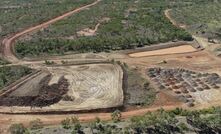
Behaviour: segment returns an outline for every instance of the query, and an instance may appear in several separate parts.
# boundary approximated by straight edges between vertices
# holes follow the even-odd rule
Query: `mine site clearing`
[[[122,63],[126,63],[130,67],[134,68],[140,72],[143,77],[149,80],[159,93],[163,92],[165,98],[174,98],[169,100],[180,102],[183,104],[179,107],[188,107],[186,108],[201,106],[207,104],[216,104],[221,102],[220,95],[220,84],[219,77],[220,71],[219,67],[221,63],[218,59],[211,54],[203,50],[202,46],[195,41],[191,42],[177,42],[165,43],[137,49],[112,52],[108,53],[100,53],[94,54],[90,53],[69,55],[53,57],[48,58],[56,64],[54,65],[43,65],[44,61],[40,59],[29,59],[20,63],[26,63],[31,67],[40,71],[37,75],[33,76],[24,82],[19,83],[14,86],[12,90],[5,93],[1,96],[0,111],[2,113],[33,113],[56,112],[79,111],[86,110],[103,109],[124,106],[123,77],[123,72],[121,67],[116,64],[110,63],[113,59]],[[198,72],[208,72],[208,74],[202,74],[205,78],[198,76]],[[160,106],[166,105],[168,102],[162,102]],[[156,108],[159,103],[153,103]],[[105,64],[99,63],[101,62],[105,62]],[[172,104],[176,102],[169,102]],[[177,72],[179,75],[175,75]]]
[[[221,62],[211,54],[205,51],[199,51],[191,53],[170,54],[169,50],[167,54],[150,56],[132,57],[123,52],[119,53],[114,52],[109,54],[105,53],[91,54],[77,54],[73,62],[69,61],[72,64],[76,62],[80,59],[80,64],[83,60],[92,62],[90,64],[87,62],[82,65],[58,65],[41,67],[42,71],[26,82],[17,84],[13,90],[1,96],[1,105],[0,112],[5,113],[39,113],[60,111],[76,111],[109,108],[123,106],[123,101],[124,95],[122,87],[123,83],[123,72],[120,66],[116,64],[105,63],[105,64],[98,63],[96,64],[89,60],[93,57],[104,60],[115,58],[131,67],[135,68],[141,73],[143,77],[149,79],[159,92],[165,92],[168,96],[172,96],[174,99],[183,103],[183,107],[195,107],[207,104],[216,104],[221,102],[220,95],[221,95],[220,86],[220,68]],[[146,53],[151,52],[153,51],[146,51]]]
[[[138,58],[132,58],[121,60],[122,62],[126,62],[129,66],[133,66],[139,70],[144,74],[148,76],[147,79],[149,79],[152,84],[161,92],[165,92],[177,99],[182,101],[184,107],[196,107],[213,105],[219,105],[221,101],[220,97],[221,93],[220,86],[220,76],[221,72],[220,67],[221,63],[219,59],[212,54],[208,53],[208,52],[204,50],[192,53],[184,53],[180,54],[151,56],[144,57],[142,56]]]
[[[123,73],[121,68],[119,65],[107,64],[89,64],[91,65],[68,66],[47,67],[48,71],[43,71],[33,78],[24,83],[18,84],[16,89],[2,96],[1,95],[0,112],[5,113],[9,113],[13,111],[13,113],[28,113],[58,111],[71,111],[88,110],[108,108],[122,106],[123,102],[123,91],[122,87]]]
[[[187,106],[192,107],[196,104],[200,104],[209,103],[213,101],[221,101],[220,97],[221,93],[220,87],[221,83],[221,78],[218,74],[214,73],[213,74],[207,73],[202,73],[184,69],[180,68],[171,69],[155,68],[150,68],[147,73],[150,78],[156,84],[160,90],[169,90],[173,92],[178,96],[176,97],[182,101],[182,102],[186,103]]]
[[[99,111],[103,106],[115,107],[119,105],[124,105],[120,102],[117,102],[111,99],[108,103],[106,98],[111,97],[109,94],[111,92],[118,96],[120,101],[121,100],[124,95],[122,91],[122,87],[117,89],[116,82],[122,84],[116,77],[120,78],[122,74],[121,70],[117,64],[117,66],[105,64],[100,66],[95,64],[90,65],[68,66],[57,66],[53,67],[49,66],[37,77],[31,80],[32,85],[28,82],[23,86],[17,88],[13,93],[23,90],[22,87],[27,87],[30,85],[36,86],[32,83],[40,83],[42,82],[46,85],[41,89],[44,90],[47,86],[47,94],[43,94],[42,97],[46,96],[46,101],[52,102],[48,99],[47,101],[48,95],[52,96],[52,100],[62,95],[64,100],[60,97],[60,101],[56,100],[48,106],[38,106],[34,107],[14,106],[13,107],[9,106],[0,107],[1,112],[0,117],[1,116],[0,122],[2,127],[9,127],[6,125],[13,123],[18,123],[22,122],[28,125],[29,122],[38,118],[46,125],[58,125],[64,118],[76,116],[82,121],[91,121],[95,119],[95,117],[99,117],[103,120],[111,120],[111,113]],[[221,68],[220,70],[221,61],[211,54],[204,50],[191,53],[173,54],[171,55],[151,56],[135,58],[131,58],[123,53],[102,54],[97,54],[111,59],[118,56],[118,60],[139,71],[144,78],[148,79],[158,92],[155,101],[150,106],[136,107],[122,111],[122,117],[127,118],[144,114],[150,111],[155,111],[160,108],[164,108],[166,110],[171,110],[177,107],[191,110],[196,109],[207,108],[213,106],[220,106],[221,100],[220,98],[221,92],[219,81],[221,74]],[[147,73],[152,69],[160,70],[160,75],[166,75],[162,72],[168,73],[171,79],[163,79],[166,77],[158,77],[158,81],[164,81],[168,83],[161,83],[165,88],[161,89],[156,81]],[[79,106],[82,109],[91,109],[96,108],[98,112],[86,111],[89,113],[80,113],[82,112],[71,114],[65,114],[64,110],[71,111],[78,110]],[[70,87],[78,84],[83,84],[88,88],[85,90],[80,89],[75,95]],[[96,82],[96,85],[104,88],[97,88],[96,93],[92,92],[94,96],[88,95],[89,91],[95,91],[95,89],[91,88]],[[103,81],[105,80],[111,85],[116,88],[110,90],[110,86],[106,84],[98,83],[99,80]],[[81,102],[81,105],[76,106],[79,102],[72,101],[76,95]],[[93,99],[93,101],[99,102],[91,107],[89,99]],[[51,87],[59,88],[60,84],[60,92],[55,92]],[[70,76],[70,74],[77,72],[78,75]],[[91,71],[87,78],[82,74],[87,74]],[[41,81],[40,79],[46,76],[46,80]],[[178,76],[175,75],[174,72],[179,72]],[[56,114],[55,110],[58,110],[60,114]],[[205,89],[199,89],[204,85]],[[191,92],[191,89],[196,90],[195,92]],[[100,71],[95,72],[94,68],[98,70]],[[98,96],[103,93],[105,96]],[[31,114],[33,111],[38,114]],[[114,67],[116,71],[112,71]],[[153,75],[156,71],[152,71]],[[106,78],[102,80],[102,76]],[[194,84],[198,84],[195,88]],[[50,94],[52,90],[54,94]],[[20,115],[15,113],[23,113]],[[211,76],[215,78],[210,79]],[[33,103],[38,105],[40,103]],[[100,77],[99,74],[103,73]],[[66,77],[62,77],[63,74]],[[105,66],[106,69],[102,68]],[[191,77],[191,82],[189,79]]]

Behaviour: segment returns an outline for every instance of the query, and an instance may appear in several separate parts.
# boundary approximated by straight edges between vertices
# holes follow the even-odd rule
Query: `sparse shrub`
[[[117,61],[115,62],[119,65],[121,65],[123,64],[119,61]]]
[[[29,124],[31,129],[39,129],[43,128],[43,124],[40,119],[38,119],[31,121]]]
[[[73,127],[77,129],[78,128],[79,128],[80,123],[77,117],[70,117],[72,118],[67,118],[62,121],[61,122],[62,127],[65,129],[69,129]]]
[[[56,64],[54,63],[56,62],[52,61],[45,60],[45,64],[47,65],[51,65]]]
[[[113,64],[115,64],[116,63],[114,59],[112,59],[109,61]]]
[[[75,116],[73,117],[71,117],[71,123],[74,125],[79,123],[79,119]]]
[[[71,127],[71,119],[69,118],[67,118],[61,121],[62,128],[63,127],[65,129],[70,129]]]
[[[68,61],[66,61],[62,60],[61,62],[63,65],[68,64]]]
[[[144,83],[144,87],[146,90],[150,90],[150,86],[149,88],[150,83],[148,82],[146,82]]]
[[[12,124],[9,129],[11,134],[28,134],[28,132],[26,128],[25,128],[23,124],[19,123],[20,124]]]
[[[129,68],[128,67],[127,63],[123,63],[123,65],[125,68]]]
[[[115,110],[111,115],[113,121],[115,122],[119,122],[120,121],[122,116],[120,111],[119,110]]]

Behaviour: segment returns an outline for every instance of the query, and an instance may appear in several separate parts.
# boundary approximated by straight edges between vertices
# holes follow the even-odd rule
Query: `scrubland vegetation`
[[[5,36],[19,31],[30,26],[38,24],[57,16],[62,14],[65,12],[72,10],[77,7],[93,2],[93,0],[41,0],[33,0],[29,1],[25,0],[1,0],[0,5],[0,39]]]
[[[162,133],[160,134],[177,133],[195,132],[198,133],[208,133],[212,134],[219,133],[221,132],[221,117],[220,119],[221,113],[221,108],[219,107],[211,107],[213,108],[196,111],[189,111],[177,108],[177,109],[170,111],[167,112],[163,110],[160,110],[154,113],[147,113],[146,115],[137,117],[133,117],[131,120],[132,124],[132,126],[131,126],[136,133]]]
[[[65,120],[61,121],[61,127],[56,127],[42,128],[42,124],[40,120],[37,120],[30,122],[31,128],[29,129],[25,128],[22,124],[13,124],[10,128],[11,132],[17,131],[46,134],[47,133],[62,133],[66,134],[73,133],[79,133],[83,134],[88,133],[107,134],[120,133],[131,134],[148,133],[161,134],[178,133],[182,134],[187,133],[200,133],[215,134],[221,132],[221,107],[212,107],[208,109],[199,110],[195,111],[190,111],[178,108],[170,111],[166,111],[162,109],[155,112],[150,112],[145,114],[145,115],[134,117],[128,120],[122,120],[121,115],[121,111],[117,110],[112,113],[112,121],[108,122],[101,121],[99,118],[96,118],[95,121],[88,123],[80,123],[78,118],[74,117],[70,118],[66,118]],[[35,127],[33,128],[33,123]]]
[[[32,70],[26,67],[20,66],[12,66],[8,67],[7,66],[3,67],[0,67],[0,89],[1,89],[6,86],[7,86],[12,83],[19,79],[20,78],[25,76],[26,75],[31,73],[32,71]]]
[[[195,34],[207,37],[209,39],[221,39],[221,1],[219,0],[189,0],[189,2],[184,6],[177,6],[177,8],[174,8],[171,13],[173,17],[179,23],[187,25],[188,30],[189,30]]]
[[[181,29],[174,27],[170,22],[164,15],[164,10],[171,6],[169,1],[159,0],[161,1],[157,1],[149,0],[151,1],[142,0],[138,1],[118,0],[104,0],[87,10],[83,11],[68,18],[64,20],[60,21],[41,31],[33,35],[31,40],[25,41],[24,40],[17,42],[16,49],[17,54],[22,57],[27,56],[36,56],[44,54],[63,54],[67,52],[97,52],[114,50],[129,49],[140,47],[147,45],[155,44],[161,42],[165,42],[173,40],[192,40],[191,35],[185,31]],[[77,36],[77,31],[87,28],[94,28],[96,24],[104,18],[109,18],[110,20],[108,22],[102,23],[97,32],[96,36],[88,37],[81,37]]]
[[[124,93],[125,97],[124,98],[124,102],[126,106],[128,105],[133,106],[135,105],[144,106],[152,104],[155,99],[157,93],[155,89],[152,87],[150,85],[149,81],[148,81],[144,78],[141,75],[138,71],[138,70],[130,68],[125,64],[121,65],[124,71]]]

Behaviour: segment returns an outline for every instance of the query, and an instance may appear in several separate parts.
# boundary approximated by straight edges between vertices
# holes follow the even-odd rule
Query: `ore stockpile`
[[[181,100],[187,104],[187,106],[191,107],[195,105],[195,100],[194,96],[193,96],[195,92],[202,92],[205,90],[209,90],[213,89],[220,90],[221,78],[218,74],[214,73],[211,74],[207,73],[202,73],[188,70],[180,68],[174,69],[153,68],[148,68],[147,74],[151,79],[158,87],[161,90],[170,90],[174,92],[178,97]]]

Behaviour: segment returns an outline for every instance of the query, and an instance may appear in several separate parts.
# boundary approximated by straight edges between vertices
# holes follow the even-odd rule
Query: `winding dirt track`
[[[167,18],[168,19],[169,19],[172,24],[177,27],[184,29],[186,28],[186,25],[182,24],[178,24],[172,17],[171,18],[170,11],[172,11],[172,9],[168,9],[164,11],[164,13]]]
[[[110,120],[111,118],[111,113],[89,113],[85,114],[65,114],[55,115],[57,114],[49,115],[16,115],[0,114],[0,128],[7,128],[10,124],[15,123],[19,123],[17,122],[24,123],[26,126],[31,121],[37,118],[38,118],[44,122],[44,124],[51,125],[55,125],[60,124],[61,120],[65,119],[67,117],[78,116],[80,120],[85,122],[93,120],[97,117],[101,118],[103,120]],[[5,58],[6,59],[15,64],[19,62],[23,62],[18,59],[14,54],[12,50],[14,41],[20,37],[24,35],[40,29],[44,28],[53,23],[80,11],[97,4],[97,3],[101,1],[102,0],[96,0],[94,3],[78,8],[70,12],[64,14],[51,20],[36,26],[29,28],[28,29],[18,33],[11,37],[7,38],[6,37],[3,41],[4,52],[3,54]],[[170,110],[183,105],[181,104],[178,104],[174,105],[170,105],[153,107],[127,111],[126,112],[122,112],[122,116],[123,118],[127,118],[144,114],[150,111],[154,111],[158,109],[163,108],[166,110]]]
[[[16,34],[11,37],[6,38],[2,41],[3,49],[3,54],[4,58],[12,63],[18,63],[20,60],[14,55],[13,51],[12,47],[13,49],[13,44],[15,40],[24,35],[40,29],[48,27],[49,25],[65,18],[78,12],[88,8],[95,5],[101,1],[102,0],[96,0],[96,1],[90,4],[76,9],[72,11],[66,13],[62,15],[48,21],[33,27],[31,27],[23,31]]]

